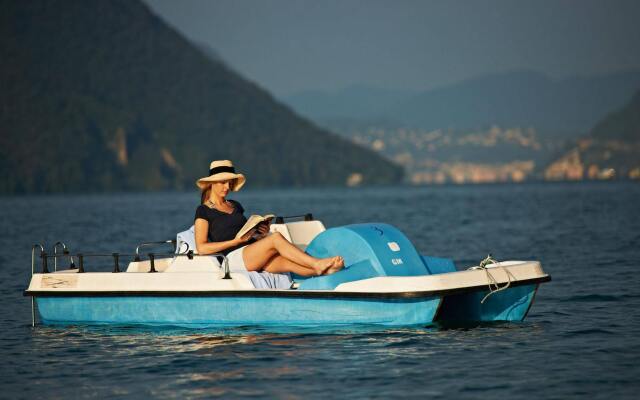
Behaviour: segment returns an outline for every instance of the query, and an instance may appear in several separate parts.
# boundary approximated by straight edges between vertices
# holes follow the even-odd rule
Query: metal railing
[[[174,253],[176,250],[176,241],[174,240],[166,240],[164,241],[144,242],[137,246],[135,252],[136,255],[134,261],[140,261],[139,257],[140,251],[141,248],[154,246],[166,244],[172,244]]]
[[[39,249],[41,253],[37,256],[41,259],[41,273],[46,274],[50,273],[48,259],[54,259],[54,272],[57,271],[57,258],[68,257],[70,261],[69,269],[77,269],[77,273],[85,273],[85,258],[109,257],[113,257],[113,273],[123,272],[120,269],[120,261],[121,257],[131,257],[134,262],[142,262],[140,250],[143,247],[158,244],[172,243],[174,241],[165,241],[161,242],[150,242],[144,243],[137,247],[135,254],[119,253],[78,253],[72,254],[65,245],[60,242],[56,243],[53,254],[47,254],[42,245],[36,243],[32,247],[32,257],[31,268],[32,276],[35,272],[36,254],[36,250]],[[155,253],[151,252],[146,254],[150,264],[149,273],[153,273],[158,272],[155,267],[155,263],[156,257],[160,256],[173,257],[186,257],[191,260],[197,257],[217,257],[222,258],[222,266],[224,274],[222,279],[231,279],[230,270],[228,259],[223,253],[217,253],[204,255],[194,254],[193,250],[188,250],[181,253]],[[63,249],[62,254],[56,251],[60,245]],[[74,256],[78,260],[78,264],[76,268],[74,260]]]
[[[69,269],[75,269],[76,267],[72,256],[69,255],[69,251],[66,245],[62,242],[58,241],[54,246],[53,251],[54,255],[58,255],[58,247],[62,245],[62,254],[65,255],[69,256],[70,260],[70,264]],[[57,263],[58,257],[54,257],[54,272],[57,271]]]

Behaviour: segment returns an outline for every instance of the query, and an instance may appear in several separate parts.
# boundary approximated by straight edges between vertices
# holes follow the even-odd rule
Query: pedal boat
[[[247,272],[229,270],[226,258],[196,255],[192,245],[178,234],[178,241],[165,241],[174,244],[174,251],[164,255],[149,253],[142,260],[139,246],[125,271],[119,272],[119,258],[124,254],[71,254],[64,245],[64,252],[57,253],[59,242],[48,255],[40,245],[34,246],[32,253],[32,277],[24,295],[29,296],[42,324],[75,324],[162,325],[194,328],[255,325],[322,326],[361,324],[400,326],[443,324],[465,324],[490,321],[523,321],[533,303],[539,284],[550,280],[538,261],[507,261],[458,271],[451,259],[420,255],[406,236],[393,226],[382,223],[367,223],[326,229],[321,222],[308,217],[305,221],[284,222],[280,217],[270,228],[313,256],[322,257],[338,254],[344,256],[346,268],[334,274],[308,278],[294,277],[290,288],[256,288]],[[89,272],[89,261],[101,256],[113,257],[113,272]],[[41,272],[35,272],[36,249],[40,249]],[[59,269],[57,265],[70,260],[70,269]],[[36,324],[36,312],[32,311],[32,322]]]

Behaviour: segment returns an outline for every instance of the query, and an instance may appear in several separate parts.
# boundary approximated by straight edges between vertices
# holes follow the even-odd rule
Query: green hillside
[[[124,190],[158,190],[192,188],[195,180],[205,174],[212,159],[230,158],[248,175],[249,187],[268,186],[343,185],[352,173],[361,173],[365,184],[391,183],[402,179],[402,170],[374,153],[318,128],[296,115],[255,84],[248,82],[224,65],[209,58],[137,1],[123,0],[99,1],[10,1],[0,0],[0,80],[3,86],[0,95],[0,193]]]

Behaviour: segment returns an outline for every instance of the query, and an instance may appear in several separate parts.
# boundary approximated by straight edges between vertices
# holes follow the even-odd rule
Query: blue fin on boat
[[[446,258],[442,258],[422,255],[421,257],[426,267],[431,275],[453,272],[456,272],[457,270],[454,264],[453,260]]]
[[[424,263],[422,258],[405,235],[396,228],[388,224],[380,223],[365,223],[332,228],[321,233],[307,246],[306,252],[315,257],[321,258],[339,255],[344,257],[346,268],[332,275],[309,278],[302,282],[299,289],[333,289],[341,283],[380,276],[410,276],[429,275],[430,271]]]

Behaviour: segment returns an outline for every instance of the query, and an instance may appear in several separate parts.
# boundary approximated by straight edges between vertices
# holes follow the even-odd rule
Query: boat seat
[[[312,221],[299,221],[282,224],[271,224],[270,228],[270,232],[280,232],[287,240],[303,250],[307,247],[307,246],[317,235],[326,230],[321,221],[314,220]],[[191,249],[197,255],[197,250],[195,242],[195,234],[194,225],[176,235],[176,253],[185,253]]]
[[[221,259],[215,256],[209,257],[197,257],[191,260],[185,257],[177,257],[164,271],[168,273],[175,272],[200,272],[221,271]],[[236,271],[246,276],[254,287],[260,289],[289,289],[292,283],[289,274],[273,274],[268,272],[246,271]],[[191,250],[197,255],[197,250],[195,244],[195,232],[193,224],[189,229],[181,232],[176,235],[176,253],[184,253]],[[289,233],[284,224],[280,224],[281,228],[286,234],[287,239],[291,240]]]
[[[222,267],[215,256],[210,256],[208,257],[195,257],[191,260],[186,257],[176,257],[164,271],[168,273],[175,272],[218,272]]]

